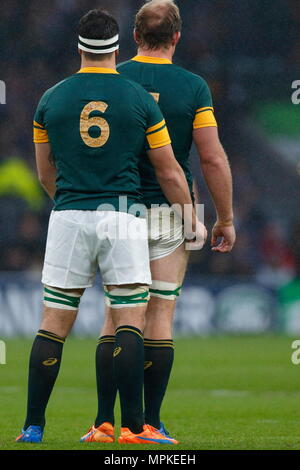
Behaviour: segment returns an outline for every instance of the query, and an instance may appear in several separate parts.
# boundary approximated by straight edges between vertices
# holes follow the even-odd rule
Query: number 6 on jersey
[[[110,133],[110,129],[108,124],[106,120],[99,116],[90,117],[90,114],[94,111],[98,111],[104,113],[108,107],[107,103],[100,101],[92,101],[85,106],[82,111],[80,118],[80,134],[82,139],[87,146],[92,147],[102,147],[108,141]],[[88,130],[92,127],[98,127],[101,132],[99,137],[91,137]]]

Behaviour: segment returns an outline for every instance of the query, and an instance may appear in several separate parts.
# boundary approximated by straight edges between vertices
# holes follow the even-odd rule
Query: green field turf
[[[167,426],[181,443],[176,449],[300,449],[300,367],[291,363],[291,338],[270,336],[266,337],[219,337],[200,339],[181,339],[176,341],[176,361],[162,415]],[[43,445],[15,444],[14,439],[19,433],[24,419],[26,395],[27,365],[31,342],[26,340],[7,340],[7,364],[0,367],[0,449],[119,449],[148,449],[157,450],[158,446],[131,446],[84,444],[78,442],[80,437],[92,423],[96,410],[94,367],[95,340],[70,339],[66,342],[61,372],[48,408],[46,430]],[[117,409],[117,421],[119,425],[119,409]],[[160,446],[159,450],[167,449],[167,446]]]

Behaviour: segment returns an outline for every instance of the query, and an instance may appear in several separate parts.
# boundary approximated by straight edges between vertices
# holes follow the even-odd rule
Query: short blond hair
[[[149,49],[158,49],[162,47],[168,47],[172,41],[174,33],[181,31],[182,22],[179,9],[175,3],[171,0],[151,0],[144,4],[137,13],[135,19],[135,29],[139,46],[148,48]]]

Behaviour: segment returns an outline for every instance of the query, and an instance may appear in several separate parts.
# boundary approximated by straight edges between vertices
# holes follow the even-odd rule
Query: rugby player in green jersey
[[[161,111],[151,96],[139,85],[116,72],[116,56],[119,45],[119,28],[114,18],[100,10],[92,10],[80,20],[78,48],[82,59],[80,71],[49,89],[42,97],[34,116],[34,138],[38,173],[41,182],[50,197],[54,199],[54,208],[50,217],[42,281],[44,285],[44,309],[42,322],[32,347],[29,368],[28,397],[26,422],[17,442],[41,442],[45,424],[45,410],[59,371],[64,343],[76,319],[81,297],[85,289],[93,285],[97,269],[100,267],[106,296],[112,315],[115,330],[114,357],[114,370],[121,401],[122,427],[121,443],[140,442],[144,444],[169,444],[174,442],[144,423],[143,407],[144,345],[143,339],[144,319],[151,281],[146,218],[137,217],[133,205],[141,202],[140,181],[138,166],[146,143],[150,160],[155,167],[156,175],[168,200],[181,206],[192,203],[185,176],[173,153],[168,132]],[[194,210],[187,217],[194,233],[204,236],[205,228],[198,222]],[[120,206],[120,195],[127,200],[126,205]]]
[[[192,177],[189,165],[189,157],[192,141],[196,146],[199,154],[202,171],[213,199],[216,210],[216,222],[212,230],[211,245],[213,251],[223,253],[230,252],[235,242],[235,232],[233,224],[232,193],[232,184],[231,173],[227,158],[220,142],[209,87],[202,78],[172,63],[172,59],[181,34],[181,19],[178,7],[171,0],[153,0],[145,4],[136,15],[134,37],[138,47],[138,53],[134,58],[118,66],[118,71],[124,76],[140,84],[156,99],[165,118],[170,133],[174,154],[185,173],[192,196]],[[167,386],[173,363],[174,347],[172,336],[172,324],[176,301],[183,282],[189,255],[185,245],[182,221],[167,208],[153,208],[152,204],[165,204],[170,202],[161,189],[150,160],[146,154],[140,161],[140,168],[144,201],[149,210],[149,248],[151,264],[152,284],[150,288],[151,297],[146,311],[146,325],[144,330],[145,362],[144,385],[145,421],[167,436],[163,423],[160,419],[160,410]],[[101,442],[106,430],[100,427],[103,422],[113,423],[114,417],[113,411],[116,388],[108,366],[115,339],[111,316],[111,309],[107,307],[106,318],[97,349],[96,360],[98,395],[98,413],[95,424],[98,431],[91,439]]]

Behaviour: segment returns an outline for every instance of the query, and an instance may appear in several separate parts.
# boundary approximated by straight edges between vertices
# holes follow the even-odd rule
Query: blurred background
[[[202,251],[193,253],[183,292],[178,303],[175,326],[178,334],[193,334],[286,332],[292,335],[300,333],[300,184],[300,107],[292,103],[292,82],[300,78],[300,0],[178,0],[183,20],[183,34],[174,62],[204,77],[211,87],[221,138],[230,160],[234,182],[234,202],[237,243],[230,255],[212,254],[208,243]],[[37,103],[45,90],[79,69],[80,62],[77,53],[77,24],[82,15],[91,8],[104,7],[116,16],[121,26],[120,62],[135,55],[135,46],[132,37],[133,17],[143,0],[54,0],[50,2],[9,0],[1,10],[0,25],[0,79],[6,83],[7,104],[0,104],[0,337],[31,334],[38,326],[42,305],[40,280],[49,214],[52,204],[37,182],[32,139],[32,120]],[[103,317],[102,294],[99,284],[85,293],[74,334],[93,336]],[[205,203],[205,221],[210,230],[214,222],[214,209],[202,178],[197,158],[193,150],[191,160],[199,186],[201,202]]]

